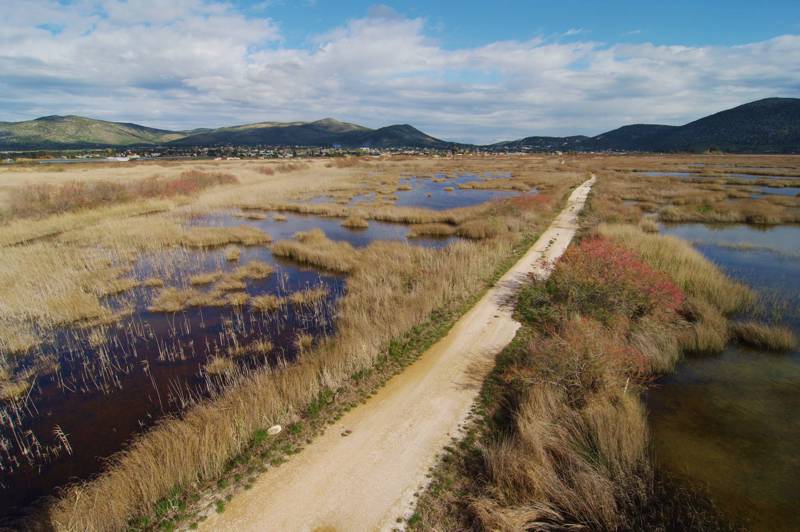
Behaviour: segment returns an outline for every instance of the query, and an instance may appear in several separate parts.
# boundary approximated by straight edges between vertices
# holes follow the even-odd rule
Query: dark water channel
[[[187,288],[190,276],[217,271],[228,273],[255,260],[267,263],[275,270],[264,278],[246,280],[243,291],[250,297],[268,294],[283,297],[302,290],[325,288],[327,295],[311,304],[287,304],[276,310],[263,312],[248,305],[191,307],[175,313],[151,312],[148,308],[161,288],[140,286],[104,301],[110,308],[127,312],[121,320],[91,329],[71,327],[51,333],[30,365],[39,367],[27,398],[20,407],[0,402],[0,526],[17,519],[43,497],[54,494],[61,486],[91,477],[101,469],[106,459],[165,415],[177,415],[196,402],[220,392],[229,382],[253,369],[295,359],[298,355],[297,338],[301,333],[318,340],[335,332],[335,302],[347,290],[345,277],[274,258],[267,246],[240,246],[239,261],[228,261],[222,248],[201,251],[179,248],[140,257],[133,268],[132,277],[138,280],[160,278],[167,287]],[[191,218],[187,226],[256,226],[271,235],[274,241],[291,238],[297,232],[321,228],[329,238],[361,247],[378,240],[406,241],[411,245],[442,248],[456,238],[407,239],[407,225],[370,221],[367,229],[342,228],[340,219],[286,213],[286,221],[243,219],[230,211]],[[428,180],[410,180],[415,190],[397,193],[404,205],[441,209],[471,205],[517,192],[459,190],[439,192],[428,186]],[[237,348],[234,372],[211,374],[203,369],[215,356],[228,353]],[[269,349],[248,350],[266,340],[272,345]],[[211,291],[210,285],[192,287],[201,292]],[[50,368],[41,372],[42,360]]]
[[[679,364],[675,372],[660,379],[647,396],[657,460],[670,472],[708,490],[716,505],[733,520],[752,530],[800,530],[800,454],[796,451],[800,445],[800,351],[778,354],[732,345],[719,355],[688,357]],[[765,230],[743,225],[709,226],[698,224],[682,224],[663,228],[663,232],[694,242],[698,250],[732,276],[754,288],[764,300],[764,311],[753,317],[789,326],[800,336],[800,226],[784,226]]]

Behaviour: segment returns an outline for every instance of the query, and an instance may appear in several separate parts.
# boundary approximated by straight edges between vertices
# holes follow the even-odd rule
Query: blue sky
[[[511,39],[524,40],[536,35],[559,36],[571,30],[581,30],[573,38],[581,37],[610,42],[650,42],[659,44],[708,45],[729,45],[762,40],[779,35],[800,32],[800,1],[783,0],[760,2],[736,0],[722,1],[690,0],[647,1],[617,0],[563,0],[557,1],[525,0],[496,0],[492,2],[464,2],[451,0],[428,2],[402,0],[385,4],[405,16],[426,18],[444,48],[456,48],[479,45],[494,41]],[[364,16],[377,3],[369,0],[263,1],[253,0],[236,3],[253,15],[268,13],[279,21],[288,46],[302,46],[307,44],[310,36],[344,23],[349,19]]]
[[[0,37],[0,120],[17,121],[52,114],[75,114],[174,129],[217,126],[260,121],[313,120],[329,116],[373,127],[406,122],[436,136],[455,141],[490,142],[532,135],[597,134],[630,122],[680,124],[723,109],[768,96],[800,97],[800,2],[773,1],[767,7],[751,2],[687,2],[576,1],[415,2],[406,0],[383,3],[354,0],[260,0],[228,2],[217,0],[3,0],[4,16]]]

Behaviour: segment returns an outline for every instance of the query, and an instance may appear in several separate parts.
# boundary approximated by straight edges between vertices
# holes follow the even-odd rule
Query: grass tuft
[[[796,348],[798,344],[797,339],[793,332],[789,328],[775,325],[769,325],[752,321],[738,322],[731,325],[731,335],[739,342],[748,346],[769,351],[785,352],[790,351]]]

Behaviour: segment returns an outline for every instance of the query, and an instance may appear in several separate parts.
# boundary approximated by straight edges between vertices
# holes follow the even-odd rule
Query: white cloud
[[[471,48],[447,49],[431,37],[424,20],[405,18],[387,6],[374,6],[366,16],[314,37],[309,48],[284,48],[276,22],[266,18],[247,18],[229,4],[199,0],[79,1],[68,5],[46,0],[6,0],[8,18],[0,28],[0,114],[6,120],[70,113],[138,122],[161,127],[196,127],[265,120],[298,120],[332,116],[373,126],[408,122],[434,135],[455,140],[486,142],[535,134],[597,133],[630,122],[681,123],[758,97],[800,95],[800,36],[788,35],[761,42],[729,47],[656,46],[651,44],[606,44],[579,38],[580,30],[566,32],[574,38],[564,43],[536,37],[523,41],[501,41]]]

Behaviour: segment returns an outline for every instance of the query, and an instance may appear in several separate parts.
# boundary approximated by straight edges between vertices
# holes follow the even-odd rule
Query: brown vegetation
[[[309,264],[332,271],[347,273],[356,267],[357,259],[357,252],[349,243],[332,241],[325,236],[324,232],[318,229],[297,233],[294,240],[287,240],[276,242],[272,247],[272,253],[276,256],[288,258],[295,261]]]
[[[170,492],[176,486],[187,486],[197,481],[215,478],[233,456],[245,449],[255,431],[300,414],[325,391],[352,385],[351,376],[372,367],[393,340],[426,320],[434,312],[457,308],[482,290],[500,265],[516,252],[514,245],[522,240],[555,205],[522,206],[509,203],[503,206],[525,226],[525,233],[507,232],[480,242],[458,242],[443,250],[419,248],[395,242],[376,242],[357,254],[350,248],[330,241],[320,232],[301,233],[295,240],[273,244],[277,255],[290,256],[350,270],[348,290],[337,306],[336,337],[322,342],[293,365],[253,372],[242,376],[232,388],[212,402],[192,408],[180,419],[163,421],[114,458],[105,472],[93,482],[72,488],[51,510],[49,519],[56,527],[72,529],[93,529],[100,525],[115,528],[124,527],[131,515],[150,513],[153,503]]]
[[[759,349],[770,351],[777,351],[781,352],[790,351],[797,347],[797,339],[793,332],[789,328],[780,326],[763,324],[758,322],[749,321],[747,322],[739,322],[732,324],[731,329],[732,336],[740,343]]]
[[[342,220],[341,226],[352,229],[367,229],[369,226],[368,221],[362,217],[358,216],[350,216],[343,221]]]
[[[9,201],[10,212],[13,217],[35,217],[106,206],[111,204],[138,201],[149,198],[162,198],[180,195],[194,194],[203,189],[217,185],[239,183],[234,175],[219,173],[209,173],[197,170],[190,170],[182,173],[179,177],[166,179],[156,176],[147,179],[135,181],[97,181],[89,182],[75,181],[58,184],[39,184],[11,189]]]
[[[477,422],[457,453],[443,464],[420,503],[412,523],[414,529],[509,530],[587,528],[593,530],[650,529],[666,526],[649,455],[649,432],[639,395],[652,371],[668,371],[680,353],[687,295],[702,299],[707,280],[701,282],[692,276],[708,277],[709,271],[693,272],[694,260],[664,264],[677,245],[668,241],[662,253],[642,243],[641,239],[658,238],[627,227],[604,231],[618,236],[624,247],[606,238],[588,239],[569,250],[547,282],[534,282],[523,290],[516,309],[523,326],[514,343],[499,357],[497,369],[485,388],[483,406],[489,412]],[[694,510],[686,506],[679,510],[689,516]],[[634,241],[647,255],[628,245]]]
[[[408,234],[408,238],[431,237],[446,237],[454,235],[457,229],[452,225],[440,223],[431,223],[429,224],[418,224],[411,227]]]

